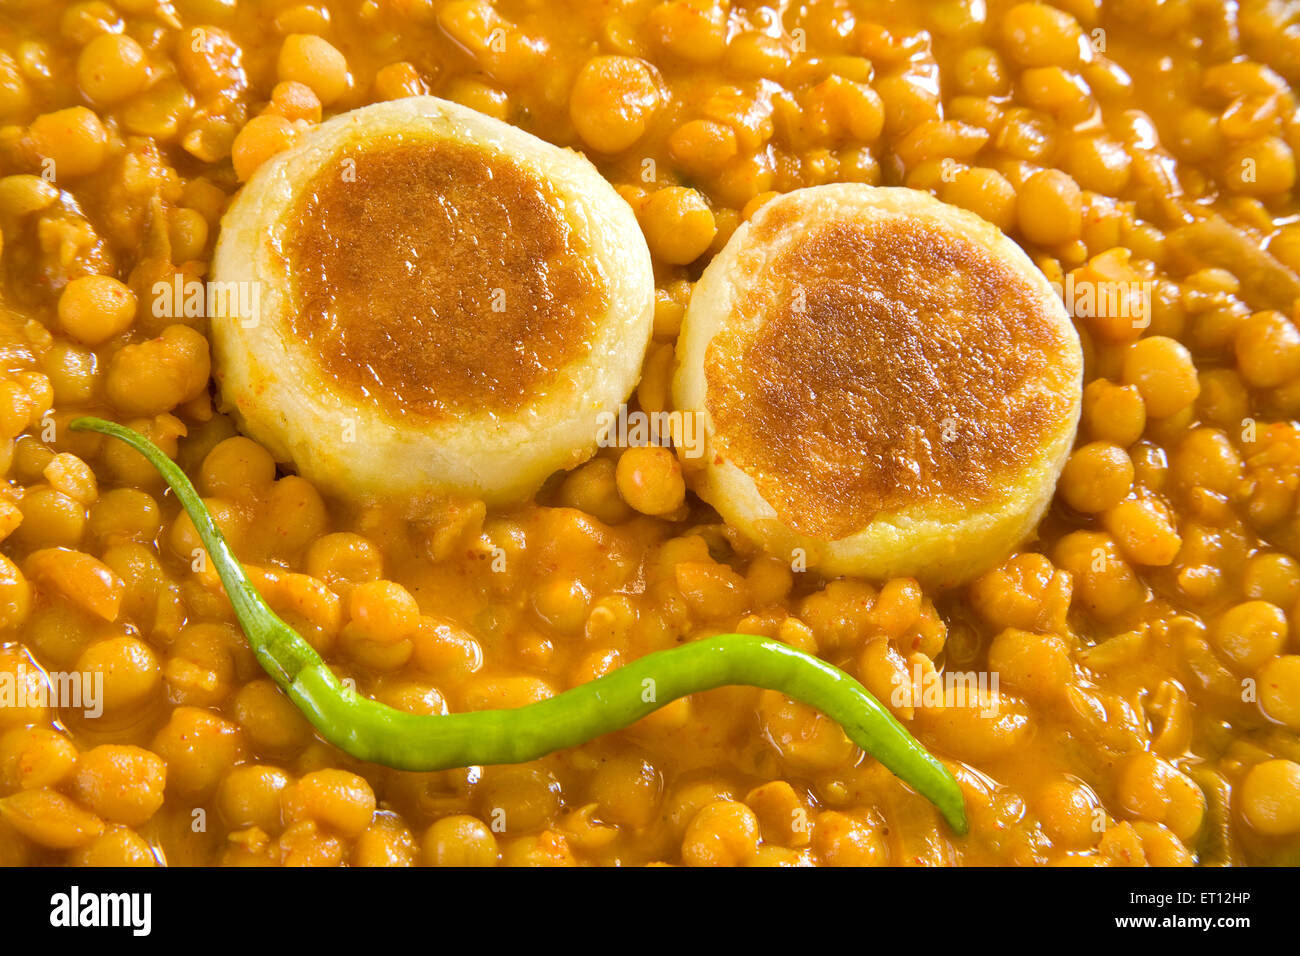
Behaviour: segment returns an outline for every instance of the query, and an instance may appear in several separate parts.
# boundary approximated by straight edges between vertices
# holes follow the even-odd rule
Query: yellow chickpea
[[[447,88],[444,95],[450,100],[497,119],[505,121],[510,116],[510,100],[506,92],[492,85],[472,79],[462,77],[452,81]]]
[[[31,88],[19,65],[12,55],[7,52],[0,59],[0,120],[11,122],[29,112],[32,100]]]
[[[138,42],[126,35],[107,33],[96,37],[83,48],[77,61],[76,74],[81,89],[92,102],[101,105],[113,104],[129,98],[140,92],[148,82],[148,66],[144,52]]]
[[[153,738],[149,748],[166,762],[168,788],[188,798],[201,798],[213,792],[224,775],[245,757],[245,747],[240,729],[237,725],[207,710],[186,706],[174,708],[168,721]]]
[[[775,691],[763,691],[759,710],[760,722],[764,735],[791,766],[806,771],[824,771],[851,763],[857,749],[840,726],[807,705],[790,699]]]
[[[1295,380],[1300,374],[1300,330],[1281,312],[1267,311],[1253,314],[1238,326],[1235,336],[1235,350],[1238,370],[1241,377],[1249,386],[1256,388],[1273,388]]]
[[[673,578],[678,590],[693,613],[704,620],[726,625],[743,613],[750,604],[745,579],[727,565],[708,560],[698,562],[684,561],[677,564],[673,571]]]
[[[1142,842],[1142,852],[1148,865],[1154,867],[1188,867],[1195,864],[1191,851],[1164,825],[1143,821],[1134,821],[1131,826]]]
[[[658,4],[651,10],[647,19],[647,26],[652,36],[671,53],[693,63],[711,63],[722,57],[727,45],[727,25],[723,7],[710,3],[701,3],[696,0],[670,0]]]
[[[728,68],[749,76],[775,78],[782,74],[789,65],[788,55],[780,40],[758,31],[747,31],[734,37],[726,48],[725,63]]]
[[[302,820],[287,826],[276,843],[282,865],[286,867],[338,867],[343,861],[346,846],[341,838],[321,828],[312,820]]]
[[[760,822],[762,837],[765,844],[778,844],[788,847],[803,847],[809,845],[811,825],[804,801],[787,781],[773,781],[755,788],[746,795],[745,803],[753,809]]]
[[[275,479],[276,464],[273,458],[262,446],[243,436],[235,436],[218,443],[204,459],[198,477],[199,489],[204,496],[222,497],[234,500],[265,497]]]
[[[428,86],[415,66],[408,62],[399,62],[385,65],[376,73],[373,89],[377,98],[383,100],[392,100],[410,96],[424,95],[429,92]]]
[[[292,122],[301,120],[310,123],[319,123],[322,116],[322,103],[312,88],[304,83],[293,81],[284,81],[276,84],[272,91],[271,99],[266,112],[277,114]],[[380,70],[380,75],[384,75],[384,70]]]
[[[1172,764],[1151,753],[1143,752],[1128,758],[1121,767],[1117,787],[1118,797],[1123,808],[1134,816],[1166,825],[1184,843],[1190,842],[1199,831],[1204,817],[1206,804],[1205,796],[1195,783]]]
[[[422,618],[414,639],[415,643],[414,664],[417,669],[435,675],[442,679],[467,677],[480,669],[483,662],[482,648],[471,636],[450,625],[431,618]]]
[[[346,58],[337,48],[321,37],[309,34],[290,34],[282,45],[277,63],[278,80],[299,82],[309,87],[315,92],[321,103],[328,106],[342,97],[351,84]]]
[[[129,827],[113,825],[89,842],[73,851],[69,861],[73,866],[102,868],[109,867],[154,867],[159,865],[158,859],[149,843],[138,833]]]
[[[171,211],[168,228],[173,260],[177,262],[188,262],[202,259],[209,235],[209,224],[201,212],[188,208],[182,207]]]
[[[1295,185],[1297,177],[1296,159],[1291,144],[1278,136],[1263,136],[1242,143],[1227,151],[1223,167],[1223,182],[1232,191],[1254,197],[1272,197],[1290,192]]]
[[[1146,591],[1141,581],[1121,554],[1113,538],[1108,535],[1093,532],[1079,531],[1067,535],[1058,542],[1053,552],[1053,559],[1057,566],[1073,575],[1076,589],[1085,607],[1100,617],[1109,618],[1119,617],[1145,600]]]
[[[569,115],[578,134],[589,147],[603,153],[617,153],[629,148],[642,137],[659,104],[660,98],[656,76],[645,61],[633,57],[619,56],[597,56],[587,61],[579,72],[569,99]]]
[[[19,544],[32,549],[51,547],[78,548],[83,538],[87,523],[87,512],[84,504],[47,485],[30,487],[18,505],[22,518],[21,522],[12,534],[13,540]]]
[[[129,415],[149,416],[167,412],[197,396],[206,389],[210,372],[210,359],[207,339],[200,333],[185,325],[171,325],[159,337],[136,345],[129,345],[116,352],[110,360],[105,381],[106,394],[115,407]]]
[[[31,789],[22,791],[0,800],[0,819],[31,841],[41,846],[61,850],[72,849],[86,845],[105,831],[105,825],[102,819],[79,806],[65,795],[49,789]]]
[[[1007,52],[1015,61],[1027,67],[1070,66],[1077,62],[1079,55],[1079,42],[1082,32],[1077,20],[1068,13],[1044,3],[1020,3],[1006,12],[1002,25],[1002,39]]]
[[[243,729],[249,744],[260,753],[274,755],[297,753],[311,741],[313,732],[310,724],[273,681],[265,678],[247,683],[236,692],[232,702],[232,714]]]
[[[158,756],[151,752],[135,746],[104,744],[84,753],[78,763],[74,783],[80,802],[106,820],[131,826],[139,826],[153,817],[163,803],[166,778],[166,766]]]
[[[15,700],[0,709],[0,729],[48,723],[50,710],[47,705],[51,688],[44,672],[25,654],[16,651],[0,649],[0,680],[13,690]]]
[[[32,589],[22,571],[6,556],[0,554],[0,632],[13,630],[25,622],[30,614],[32,603]]]
[[[254,764],[245,764],[231,770],[222,780],[217,793],[217,805],[226,823],[233,827],[257,827],[268,833],[277,833],[281,826],[281,793],[290,783],[289,775],[277,767]]]
[[[1300,832],[1300,764],[1288,759],[1266,760],[1252,767],[1242,783],[1239,800],[1242,814],[1250,825],[1262,835],[1274,837],[1288,837]]]
[[[879,825],[863,818],[835,811],[828,811],[818,815],[814,823],[812,835],[812,849],[826,865],[850,867],[886,866],[889,860],[888,848]]]
[[[998,52],[987,47],[973,46],[960,52],[951,66],[950,73],[957,88],[967,94],[977,96],[996,96],[1007,92],[1010,82],[1007,69]]]
[[[208,25],[184,29],[178,37],[175,52],[176,61],[190,89],[200,94],[210,95],[226,91],[236,91],[245,82],[242,76],[244,51],[225,30]]]
[[[557,501],[563,507],[577,508],[590,514],[608,524],[618,524],[632,516],[633,511],[619,494],[616,482],[616,462],[606,457],[598,457],[571,471],[565,478],[557,494]]]
[[[1052,168],[1035,173],[1025,181],[1018,195],[1018,218],[1020,229],[1030,242],[1048,246],[1062,245],[1077,240],[1082,232],[1082,194],[1076,182],[1066,173]]]
[[[1002,174],[993,169],[964,166],[953,174],[949,180],[943,180],[940,185],[940,197],[943,201],[974,212],[1004,231],[1009,231],[1014,227],[1017,208],[1017,200],[1015,188]]]
[[[310,820],[347,838],[356,838],[372,823],[376,807],[376,798],[368,782],[358,775],[338,769],[323,769],[308,774],[281,792],[282,812],[287,823]]]
[[[43,476],[56,490],[70,498],[88,506],[93,505],[98,498],[98,483],[89,465],[75,455],[65,452],[55,455],[42,471]]]
[[[81,348],[71,342],[55,342],[51,349],[42,357],[41,370],[48,378],[55,402],[61,407],[83,405],[92,402],[98,387],[99,373],[96,356],[87,349]]]
[[[926,698],[923,687],[917,711],[918,718],[944,749],[965,759],[975,761],[997,759],[1015,751],[1033,734],[1033,722],[1029,710],[1021,700],[1002,691],[965,684],[953,686],[951,693],[945,691],[937,706]]]
[[[13,728],[0,736],[0,789],[7,791],[59,786],[72,772],[77,762],[76,746],[64,735],[48,728]]]
[[[151,701],[161,689],[161,670],[156,653],[149,645],[132,636],[118,636],[97,641],[86,648],[77,659],[76,670],[93,677],[103,676],[103,709],[106,714],[120,714],[128,712]]]
[[[271,553],[286,557],[296,556],[325,532],[328,522],[328,514],[324,500],[313,484],[297,475],[287,475],[274,483],[266,500],[262,517],[266,525],[265,532],[270,539]]]
[[[566,836],[553,830],[547,829],[538,834],[532,834],[514,838],[505,843],[502,850],[501,861],[503,866],[512,867],[571,867],[577,865],[577,861],[573,854]]]
[[[345,597],[356,585],[377,580],[383,574],[383,556],[371,542],[357,534],[349,533],[336,533],[317,538],[308,549],[305,558],[307,573],[325,583]]]
[[[908,663],[888,639],[881,638],[868,642],[858,658],[858,676],[870,692],[900,719],[911,720],[915,715],[916,693]]]
[[[701,778],[692,778],[678,784],[665,801],[665,817],[673,834],[679,838],[685,833],[688,826],[702,808],[716,801],[731,801],[739,798],[732,785],[718,776],[706,776]]]
[[[105,621],[117,620],[123,598],[124,584],[113,571],[97,559],[85,553],[61,548],[39,550],[30,555],[24,565],[28,578],[46,593],[58,595],[73,605]]]
[[[1066,168],[1082,188],[1108,196],[1117,197],[1121,194],[1130,181],[1132,160],[1124,146],[1106,134],[1084,136],[1075,140],[1070,147],[1066,162]]]
[[[497,865],[500,855],[497,839],[491,830],[480,820],[471,816],[450,816],[437,821],[429,827],[423,838],[422,845],[424,862],[431,866],[456,867],[489,867]]]
[[[1147,497],[1124,500],[1106,512],[1103,523],[1125,555],[1136,564],[1148,566],[1167,566],[1175,560],[1182,546],[1182,539],[1177,530],[1170,510],[1156,499]]]
[[[99,117],[86,107],[72,107],[42,115],[32,122],[29,133],[34,152],[44,160],[52,162],[52,172],[56,181],[69,177],[75,178],[93,173],[101,167],[107,155],[108,134]]]
[[[490,821],[494,832],[507,831],[511,832],[530,831],[546,825],[560,810],[561,784],[549,770],[533,764],[487,768],[477,796],[481,816]]]
[[[685,501],[685,484],[681,465],[671,450],[658,446],[630,447],[619,458],[615,477],[618,491],[626,503],[643,514],[656,515],[670,514],[680,508]]]
[[[708,249],[717,232],[717,223],[713,212],[702,194],[688,187],[668,186],[655,191],[642,206],[639,219],[652,253],[659,259],[668,264],[683,265],[693,262]]]
[[[60,296],[57,311],[60,328],[76,341],[89,345],[97,345],[127,330],[134,320],[137,303],[136,296],[128,286],[112,277],[96,275],[79,276],[69,282]]]
[[[1270,718],[1281,723],[1292,731],[1300,730],[1300,655],[1283,655],[1270,660],[1258,671],[1259,702],[1262,709]]]
[[[358,586],[351,594],[349,601],[351,623],[366,637],[376,640],[395,635],[399,638],[413,632],[417,626],[419,609],[413,597],[400,585],[387,581],[375,581]]]
[[[415,839],[400,817],[388,812],[382,812],[375,815],[375,820],[356,840],[352,854],[352,865],[364,867],[407,867],[415,865],[415,859],[419,851]]]
[[[249,120],[235,137],[231,149],[231,156],[237,176],[241,182],[247,181],[261,165],[273,156],[289,148],[298,134],[288,119],[277,113],[267,113]]]
[[[1267,601],[1282,607],[1291,607],[1300,595],[1300,563],[1284,553],[1264,552],[1252,556],[1246,563],[1242,580],[1242,590],[1246,597]]]
[[[232,503],[219,498],[205,498],[204,502],[218,527],[232,547],[239,548],[248,532],[248,515]],[[197,530],[188,514],[182,511],[177,513],[167,537],[172,553],[178,557],[190,561],[202,546]]]
[[[362,584],[353,589],[349,596],[350,621],[345,625],[341,638],[350,655],[369,666],[384,670],[402,667],[410,658],[414,649],[413,639],[420,623],[418,606],[409,592],[394,582],[381,580]]]
[[[751,809],[737,801],[718,801],[705,806],[696,814],[687,827],[682,843],[682,861],[691,866],[736,866],[746,864],[757,852],[759,840],[759,822]]]
[[[751,563],[746,573],[746,584],[756,607],[780,603],[788,594],[793,586],[793,575],[788,563],[772,556],[760,556]]]
[[[1048,703],[1058,699],[1074,676],[1074,669],[1069,646],[1065,639],[1055,635],[1039,635],[1017,629],[1008,629],[1001,632],[994,638],[989,650],[989,668],[1011,689],[1024,695],[1031,700]]]
[[[747,865],[753,867],[806,867],[814,865],[807,850],[801,850],[773,845],[762,844]]]
[[[1264,601],[1248,601],[1232,607],[1221,616],[1210,630],[1211,642],[1229,664],[1240,673],[1252,674],[1282,651],[1288,635],[1288,621],[1282,609]]]
[[[1069,506],[1085,514],[1100,513],[1116,506],[1129,494],[1134,480],[1134,466],[1127,453],[1119,446],[1103,442],[1094,442],[1076,449],[1067,461],[1061,476],[1058,490]]]
[[[737,157],[739,149],[735,131],[728,125],[710,120],[696,119],[683,124],[668,138],[667,145],[670,155],[687,172],[697,175],[709,175],[717,172]]]
[[[1046,832],[1055,844],[1074,849],[1078,849],[1095,844],[1101,835],[1097,826],[1099,805],[1096,795],[1086,786],[1073,778],[1063,777],[1051,781],[1038,792],[1034,801],[1034,807]]]
[[[1083,429],[1097,441],[1108,442],[1126,449],[1140,439],[1146,424],[1146,410],[1138,389],[1134,386],[1117,384],[1107,379],[1098,378],[1090,382],[1084,391],[1082,418]]]
[[[871,610],[878,592],[868,583],[851,579],[840,579],[829,583],[821,590],[805,597],[798,605],[798,615],[813,631],[818,647],[824,650],[854,647],[864,639],[872,622]]]
[[[1135,386],[1142,397],[1148,415],[1154,418],[1165,418],[1181,411],[1191,405],[1199,395],[1200,389],[1196,368],[1189,351],[1178,341],[1162,336],[1153,336],[1137,341],[1129,346],[1124,356],[1122,378],[1124,384]]]
[[[1242,459],[1227,434],[1217,429],[1199,428],[1187,432],[1175,449],[1170,464],[1171,470],[1179,485],[1190,488],[1203,487],[1220,494],[1231,496],[1235,493],[1243,470]]]
[[[640,829],[647,827],[657,818],[663,791],[662,775],[651,763],[637,756],[623,756],[604,761],[594,775],[591,786],[591,798],[597,802],[601,819],[618,826]]]

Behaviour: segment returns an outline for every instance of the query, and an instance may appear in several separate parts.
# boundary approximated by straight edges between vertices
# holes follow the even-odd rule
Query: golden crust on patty
[[[510,159],[455,142],[375,143],[354,158],[355,167],[347,182],[332,167],[319,171],[304,194],[286,247],[294,266],[298,307],[289,318],[294,334],[313,345],[323,366],[337,381],[399,413],[410,410],[433,418],[488,407],[516,412],[535,389],[551,384],[558,368],[582,356],[596,320],[609,307],[606,280],[587,258],[588,244],[564,217],[560,198],[549,182]]]
[[[936,583],[953,583],[980,572],[1030,533],[1052,498],[1056,479],[1073,443],[1081,399],[1082,359],[1077,333],[1048,282],[1018,247],[987,222],[913,190],[845,184],[800,190],[768,203],[733,236],[696,285],[683,327],[674,390],[677,407],[700,415],[708,446],[694,478],[697,490],[731,523],[779,554],[803,549],[810,565],[832,574],[915,575]]]
[[[218,382],[247,432],[312,479],[352,498],[409,497],[453,493],[504,503],[529,497],[551,472],[583,461],[596,448],[598,413],[615,408],[634,388],[651,331],[654,279],[647,250],[630,208],[584,158],[463,107],[429,97],[413,97],[343,113],[258,170],[226,213],[212,279],[256,286],[257,316],[224,312],[212,321]]]

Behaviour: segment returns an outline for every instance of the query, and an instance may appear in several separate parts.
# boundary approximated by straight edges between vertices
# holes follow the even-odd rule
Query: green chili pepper
[[[342,684],[311,645],[274,613],[256,591],[185,473],[147,438],[129,428],[97,418],[83,417],[70,422],[71,429],[94,431],[120,439],[141,453],[163,476],[194,523],[259,662],[325,739],[354,757],[404,770],[428,771],[467,766],[525,762],[623,728],[680,697],[726,685],[743,684],[775,690],[814,707],[840,724],[855,743],[935,804],[954,831],[962,835],[968,830],[961,789],[946,767],[926,751],[864,687],[843,671],[782,643],[753,635],[727,634],[652,653],[594,681],[522,708],[430,716],[409,714],[367,699]]]

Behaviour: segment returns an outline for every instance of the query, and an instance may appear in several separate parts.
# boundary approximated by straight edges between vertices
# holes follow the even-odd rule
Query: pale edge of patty
[[[229,312],[211,318],[216,374],[225,407],[235,415],[245,431],[283,461],[293,461],[301,474],[345,497],[367,499],[453,494],[478,497],[495,504],[525,500],[555,471],[580,464],[596,450],[598,413],[616,408],[635,388],[653,327],[654,279],[648,248],[631,209],[585,157],[462,106],[430,97],[415,97],[363,107],[328,120],[295,147],[269,160],[246,184],[225,215],[210,277],[216,281],[259,283],[260,312],[255,321]],[[501,154],[551,182],[573,227],[588,241],[596,269],[608,284],[608,310],[598,318],[584,354],[561,368],[552,388],[509,413],[496,408],[435,422],[413,413],[395,419],[372,404],[354,401],[322,375],[314,356],[293,337],[287,320],[292,263],[286,261],[282,241],[304,186],[326,165],[339,161],[344,150],[362,151],[367,143],[394,136],[410,142],[451,140]]]
[[[989,568],[1031,535],[1053,498],[1056,481],[1073,446],[1081,407],[1083,357],[1076,330],[1047,279],[1018,245],[980,217],[913,190],[849,184],[835,184],[798,190],[767,203],[750,222],[742,225],[708,266],[693,291],[678,345],[673,390],[676,408],[695,414],[705,441],[701,467],[689,471],[693,489],[719,511],[723,519],[774,554],[790,558],[800,548],[809,566],[829,575],[852,574],[878,579],[909,575],[938,586],[958,584]],[[753,479],[733,462],[714,453],[714,426],[706,404],[706,357],[709,344],[731,315],[739,294],[774,261],[781,250],[818,223],[841,218],[894,217],[928,220],[982,247],[1011,266],[1028,281],[1046,311],[1060,322],[1067,348],[1059,358],[1073,373],[1071,412],[1044,435],[1033,463],[1005,481],[984,507],[957,508],[941,502],[922,502],[896,511],[879,513],[857,533],[831,541],[800,534],[788,527],[759,492]],[[766,248],[750,242],[750,233],[778,210],[790,222]]]

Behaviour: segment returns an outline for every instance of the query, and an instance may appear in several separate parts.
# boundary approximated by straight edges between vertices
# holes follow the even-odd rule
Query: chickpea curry
[[[1116,0],[760,3],[690,0],[567,3],[518,0],[5,0],[0,7],[0,516],[0,865],[1300,865],[1300,244],[1295,152],[1300,146],[1300,12],[1266,0]],[[945,589],[910,578],[831,578],[753,544],[691,491],[692,464],[658,444],[602,449],[514,507],[449,495],[423,510],[326,494],[244,434],[214,388],[210,315],[158,297],[207,278],[224,215],[242,186],[335,113],[430,93],[587,155],[634,213],[654,264],[653,334],[631,408],[670,411],[678,342],[700,273],[742,227],[785,193],[838,182],[909,187],[979,216],[1016,240],[1062,297],[1082,340],[1085,373],[1078,438],[1036,535],[970,582]],[[328,743],[267,661],[233,587],[228,598],[209,525],[219,530],[255,589],[346,693],[422,718],[539,706],[680,651],[778,645],[833,666],[866,688],[960,789],[968,829],[869,753],[846,721],[775,689],[732,685],[679,696],[623,728],[519,763],[402,771]],[[143,435],[190,477],[207,510],[182,508],[177,485],[129,443],[79,426],[92,415]],[[321,261],[343,270],[327,218],[303,205]],[[455,231],[432,213],[414,229]]]

